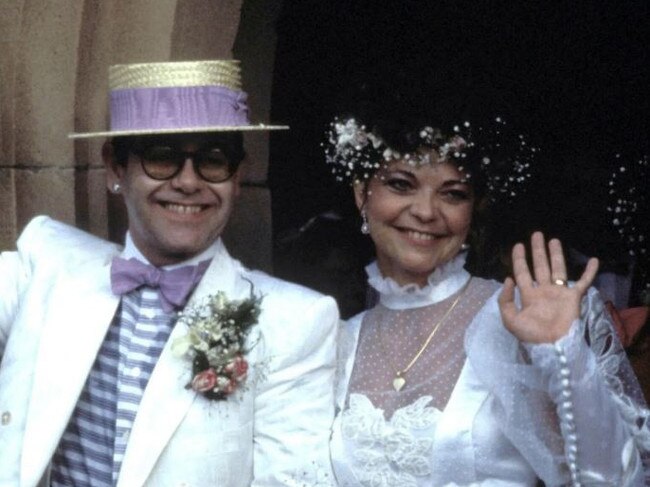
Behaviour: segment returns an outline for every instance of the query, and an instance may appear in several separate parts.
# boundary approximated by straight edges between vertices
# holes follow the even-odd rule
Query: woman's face
[[[425,287],[428,277],[436,267],[449,261],[458,253],[468,234],[471,222],[474,200],[472,188],[465,180],[465,176],[454,164],[434,162],[416,167],[400,160],[389,164],[368,181],[367,185],[359,184],[355,185],[355,199],[360,210],[366,212],[371,237],[376,247],[377,263],[384,277],[390,277],[402,286],[411,282]]]

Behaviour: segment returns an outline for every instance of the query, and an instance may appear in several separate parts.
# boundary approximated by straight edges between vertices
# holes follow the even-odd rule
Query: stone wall
[[[0,4],[0,130],[0,249],[12,249],[19,232],[34,215],[46,214],[104,237],[120,241],[125,231],[125,213],[120,200],[107,194],[100,154],[102,139],[73,142],[67,138],[67,133],[100,130],[107,126],[107,67],[117,63],[228,58],[241,58],[245,88],[249,93],[253,120],[268,120],[275,42],[274,23],[282,0],[8,0]],[[271,249],[270,195],[266,185],[268,138],[266,134],[254,134],[245,138],[249,160],[240,203],[225,237],[234,254],[250,266],[270,269]]]

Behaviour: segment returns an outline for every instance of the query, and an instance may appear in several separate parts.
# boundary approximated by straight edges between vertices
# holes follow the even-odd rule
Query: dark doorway
[[[335,113],[354,103],[356,88],[365,81],[429,94],[459,116],[505,116],[544,150],[535,169],[535,183],[517,209],[503,223],[503,233],[521,235],[536,227],[563,238],[564,243],[584,253],[615,261],[630,250],[612,223],[609,180],[616,167],[632,166],[648,152],[650,97],[648,42],[650,35],[649,2],[642,0],[618,2],[552,2],[537,0],[522,2],[493,2],[470,0],[434,1],[286,0],[279,21],[272,118],[292,125],[291,134],[272,141],[269,180],[272,192],[277,274],[296,280],[301,272],[295,258],[287,259],[281,247],[317,214],[328,229],[316,239],[325,249],[340,242],[345,248],[355,247],[354,259],[369,260],[369,246],[346,234],[357,231],[357,222],[349,188],[336,184],[323,163],[324,130]],[[636,232],[647,234],[650,215],[637,214]],[[637,255],[638,266],[647,267],[647,256]],[[638,183],[650,188],[650,181]]]

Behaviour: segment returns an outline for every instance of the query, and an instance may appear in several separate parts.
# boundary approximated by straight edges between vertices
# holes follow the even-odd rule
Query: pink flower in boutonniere
[[[172,345],[172,352],[179,357],[188,356],[191,360],[193,377],[186,387],[200,393],[207,398],[213,400],[224,400],[238,388],[245,388],[244,382],[247,376],[249,365],[244,356],[249,350],[251,345],[246,346],[246,339],[250,330],[257,322],[260,312],[261,297],[256,297],[251,286],[250,298],[238,301],[229,301],[223,292],[208,296],[200,306],[187,308],[179,317],[179,324],[185,324],[189,330],[186,335],[175,339]]]
[[[210,368],[201,372],[194,377],[191,383],[191,388],[198,392],[206,392],[211,390],[215,388],[217,384],[217,375],[214,369]]]
[[[209,392],[225,394],[231,394],[236,388],[238,384],[244,382],[247,376],[248,368],[248,364],[242,355],[237,355],[221,369],[221,373],[217,373],[214,368],[209,368],[196,374],[191,382],[190,386],[193,390],[203,393]]]
[[[225,367],[225,371],[229,374],[231,378],[237,382],[240,382],[244,381],[247,375],[248,368],[248,364],[242,355],[238,355]]]

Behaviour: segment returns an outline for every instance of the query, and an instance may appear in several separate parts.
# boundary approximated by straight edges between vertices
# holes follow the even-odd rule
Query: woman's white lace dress
[[[503,327],[496,299],[500,288],[498,283],[470,277],[463,267],[463,255],[436,270],[429,278],[429,285],[421,289],[416,286],[399,287],[394,281],[382,278],[375,264],[368,266],[369,282],[380,294],[380,304],[343,325],[340,341],[337,411],[331,443],[332,463],[340,486],[402,487],[431,486],[535,486],[539,477],[549,486],[566,484],[629,486],[643,485],[648,470],[647,453],[650,448],[650,419],[637,382],[595,291],[591,290],[584,299],[582,317],[573,323],[568,334],[553,345],[522,345]],[[404,369],[461,291],[462,295],[456,307],[442,323],[430,345],[405,375],[406,385],[398,393],[391,385],[396,371]]]

